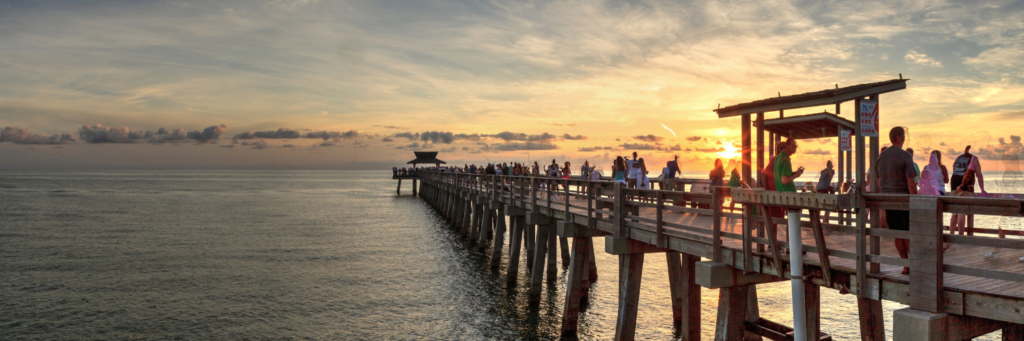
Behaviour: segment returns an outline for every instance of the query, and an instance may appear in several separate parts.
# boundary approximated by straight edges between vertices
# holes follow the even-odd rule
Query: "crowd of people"
[[[913,160],[913,148],[903,148],[907,140],[907,130],[902,127],[893,127],[889,133],[890,146],[881,149],[874,170],[875,182],[866,184],[865,191],[886,194],[950,195],[968,197],[975,196],[976,187],[982,193],[986,193],[981,163],[976,155],[970,154],[971,146],[966,146],[963,154],[955,157],[951,173],[942,162],[942,153],[937,150],[930,151],[928,164],[922,169]],[[806,170],[802,167],[793,168],[793,156],[799,148],[795,139],[777,142],[775,148],[776,154],[770,157],[765,168],[760,170],[766,180],[763,184],[765,190],[783,192],[797,192],[797,180]],[[518,163],[489,164],[482,166],[471,165],[444,167],[441,171],[462,173],[525,176],[539,176],[569,179],[572,175],[570,162],[566,161],[562,166],[553,159],[551,164],[542,167],[535,161],[532,166]],[[610,179],[628,188],[652,189],[647,162],[634,151],[631,158],[617,155],[611,166]],[[708,177],[711,188],[716,186],[745,187],[747,183],[741,177],[736,160],[729,160],[729,178],[726,182],[726,168],[721,159],[717,159]],[[817,184],[811,190],[821,194],[847,193],[854,190],[852,180],[833,188],[831,184],[836,172],[833,168],[833,163],[829,160],[819,174]],[[909,210],[881,210],[882,227],[897,230],[908,231],[910,226]],[[683,190],[683,183],[676,181],[681,173],[677,155],[667,162],[661,173],[662,190]],[[967,215],[953,213],[949,225],[950,234],[965,235]],[[581,166],[578,179],[600,180],[604,175],[587,161]],[[895,247],[902,258],[909,258],[909,241],[905,239],[895,239]],[[774,217],[783,217],[786,210],[780,207],[768,207],[768,213]],[[1000,249],[996,247],[986,258],[998,257]],[[825,211],[823,215],[823,223],[829,222],[829,212]],[[396,174],[405,174],[406,169],[396,169]],[[1005,238],[1005,234],[1000,230],[999,238]],[[909,275],[909,268],[904,268],[903,273]],[[946,192],[946,184],[950,184],[950,191]],[[944,243],[943,248],[948,249],[950,244]]]

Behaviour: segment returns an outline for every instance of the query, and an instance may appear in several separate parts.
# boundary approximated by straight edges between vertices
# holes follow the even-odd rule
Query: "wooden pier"
[[[669,271],[674,323],[683,340],[699,340],[702,317],[699,312],[701,287],[720,289],[715,340],[793,340],[792,328],[758,317],[756,284],[790,280],[788,259],[779,256],[787,247],[785,228],[775,236],[773,224],[765,225],[763,205],[783,206],[809,213],[803,221],[804,273],[808,340],[831,340],[820,329],[820,290],[824,288],[858,296],[862,340],[884,340],[881,300],[889,300],[910,306],[894,313],[895,340],[967,340],[1002,328],[1004,340],[1024,340],[1024,264],[1014,261],[1024,255],[1024,243],[1019,239],[999,239],[988,229],[975,229],[972,236],[943,235],[942,212],[1020,217],[1024,212],[1022,200],[904,195],[838,195],[770,192],[757,189],[718,188],[712,193],[627,189],[614,182],[525,177],[422,172],[420,196],[481,250],[491,247],[493,268],[499,268],[505,238],[509,239],[508,285],[514,285],[522,255],[531,277],[528,304],[538,304],[543,286],[555,279],[556,242],[570,252],[561,256],[569,266],[562,329],[564,334],[573,334],[591,283],[597,281],[592,238],[605,237],[605,251],[619,256],[619,296],[615,340],[633,340],[644,257],[649,253],[664,253]],[[846,224],[818,222],[819,210],[856,210],[863,212],[880,207],[910,210],[912,219],[911,231],[899,231]],[[892,245],[879,240],[910,239],[911,259],[900,259]],[[742,213],[724,212],[721,202],[731,196],[742,208]],[[985,260],[983,255],[994,247],[1003,247],[1002,261]],[[942,242],[952,243],[950,250],[942,252]],[[772,223],[786,225],[785,219],[773,218]],[[910,267],[911,275],[900,274],[904,266]]]

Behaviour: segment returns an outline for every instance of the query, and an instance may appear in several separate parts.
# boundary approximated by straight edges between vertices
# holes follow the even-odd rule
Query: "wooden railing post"
[[[744,273],[752,273],[753,271],[752,261],[753,257],[752,232],[753,228],[756,224],[753,223],[753,217],[754,217],[751,206],[747,204],[742,204],[742,233],[743,243],[742,247],[743,253],[743,267]]]
[[[910,200],[910,249],[909,253],[910,265],[910,308],[936,313],[944,312],[943,276],[942,227],[942,204],[937,196],[912,196]]]
[[[536,208],[537,202],[537,187],[536,178],[531,176],[530,181],[531,205],[530,210],[536,212],[537,210],[537,206]]]
[[[712,199],[713,221],[713,256],[712,260],[715,262],[721,262],[722,230],[722,224],[721,220],[722,216],[722,209],[721,196],[718,188],[712,186]]]
[[[625,212],[625,199],[622,190],[622,186],[616,183],[614,194],[614,215],[616,230],[617,231],[616,236],[628,238],[629,237],[627,225],[625,223],[624,210]]]
[[[658,191],[656,195],[656,226],[657,242],[657,246],[663,248],[667,248],[668,244],[667,239],[664,234],[665,230],[663,224],[663,214],[665,203],[665,196],[663,191]]]
[[[593,206],[595,189],[592,182],[588,181],[587,190],[587,218],[588,216],[587,222],[588,228],[596,228],[596,222],[593,214],[594,208]]]
[[[564,200],[565,208],[565,220],[567,221],[571,221],[570,208],[570,202],[569,195],[570,197],[569,184],[569,179],[565,179],[564,189],[565,191],[565,196]]]

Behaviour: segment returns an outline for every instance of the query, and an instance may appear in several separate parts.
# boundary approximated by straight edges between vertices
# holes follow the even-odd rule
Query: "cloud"
[[[292,148],[299,147],[293,144],[286,144],[281,146],[284,148]]]
[[[587,139],[587,136],[579,135],[575,135],[575,136],[568,134],[564,134],[561,136],[563,139],[570,140],[583,140]]]
[[[483,137],[479,134],[467,134],[461,133],[459,134],[455,134],[454,137],[455,139],[460,140],[478,141]]]
[[[483,150],[506,151],[533,150],[554,150],[560,148],[556,145],[544,142],[527,141],[529,142],[519,142],[501,143],[489,144],[486,148],[482,148]]]
[[[161,126],[155,133],[147,131],[143,137],[147,142],[155,144],[168,143],[176,143],[189,140],[190,138],[183,128],[178,128],[172,131],[169,131]]]
[[[694,150],[698,152],[715,153],[719,152],[723,152],[726,150],[722,147],[718,147],[716,148],[695,148]]]
[[[392,137],[384,137],[382,140],[382,142],[394,142],[394,138]]]
[[[197,130],[186,133],[182,128],[170,131],[162,127],[155,132],[150,131],[142,132],[126,127],[110,127],[99,124],[92,125],[83,125],[79,130],[79,137],[87,143],[133,143],[146,142],[157,144],[170,142],[175,143],[186,141],[193,141],[197,143],[207,143],[217,140],[226,130],[228,126],[222,124],[208,127],[201,131]]]
[[[359,132],[355,130],[350,130],[346,132],[328,131],[319,131],[307,133],[302,137],[307,138],[319,138],[325,141],[332,139],[336,140],[339,139],[352,139],[360,136]]]
[[[802,154],[815,155],[832,155],[831,151],[828,151],[820,149],[810,150],[803,150]]]
[[[79,130],[79,136],[85,143],[134,143],[141,142],[146,134],[126,127],[109,127],[98,124],[94,125],[83,125]]]
[[[392,136],[396,137],[400,137],[405,138],[411,140],[417,140],[419,139],[419,135],[418,133],[404,132],[402,133],[397,133]]]
[[[373,125],[373,127],[382,127],[388,129],[408,129],[407,127],[403,127],[390,125]]]
[[[664,140],[664,138],[656,136],[652,134],[647,134],[649,135],[642,135],[634,136],[633,138],[639,141],[652,142],[659,142],[663,140]]]
[[[236,146],[234,145],[222,145],[218,147],[222,148],[233,148]]]
[[[269,144],[266,141],[262,140],[257,140],[255,141],[246,141],[241,143],[241,145],[248,146],[253,146],[252,150],[253,149],[265,149],[269,148]]]
[[[674,146],[669,146],[657,144],[635,143],[626,143],[621,146],[623,150],[631,150],[660,151],[666,152],[675,151],[682,151],[681,145],[677,144]]]
[[[492,135],[484,135],[482,136],[497,138],[506,141],[531,141],[535,142],[550,141],[558,138],[558,136],[553,135],[546,132],[541,134],[535,135],[530,135],[523,133],[516,133],[505,131],[500,133]]]
[[[351,130],[346,132],[332,131],[316,131],[303,134],[299,131],[288,128],[280,128],[275,131],[256,131],[258,132],[249,131],[244,133],[236,134],[232,139],[233,141],[255,139],[291,139],[302,138],[315,139],[317,138],[325,140],[334,139],[351,139],[361,136],[357,131]]]
[[[604,150],[613,150],[613,148],[611,147],[593,146],[595,147],[581,147],[576,151],[585,152],[590,152]]]
[[[299,138],[302,136],[300,132],[286,128],[280,128],[275,131],[260,131],[256,132],[250,131],[238,134],[233,137],[234,142],[241,139],[290,139]]]
[[[930,57],[923,53],[920,53],[914,50],[910,50],[905,56],[904,59],[909,62],[926,66],[933,67],[942,67],[942,63]]]
[[[978,155],[979,158],[986,159],[1013,161],[1019,162],[1024,156],[1024,144],[1021,143],[1021,136],[1011,135],[1009,136],[1010,142],[1006,142],[1006,139],[1002,137],[998,138],[999,145],[984,148],[980,148],[977,150],[972,149],[972,153]],[[951,153],[948,155],[956,155],[955,153]],[[1018,163],[1015,167],[1021,167]],[[1014,170],[1020,170],[1019,168]]]
[[[74,143],[75,141],[73,135],[66,133],[49,135],[31,134],[28,128],[22,128],[15,126],[6,126],[0,133],[0,142],[9,142],[17,144],[47,144],[52,145]]]

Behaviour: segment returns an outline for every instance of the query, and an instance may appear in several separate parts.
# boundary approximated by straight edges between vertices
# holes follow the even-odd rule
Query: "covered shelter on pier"
[[[761,179],[760,171],[754,178],[753,169],[752,127],[757,129],[756,165],[758,170],[763,169],[766,160],[776,153],[773,146],[784,137],[802,139],[837,137],[841,129],[851,129],[851,139],[857,140],[851,151],[842,151],[837,144],[838,180],[840,187],[845,179],[852,179],[853,162],[852,153],[856,152],[858,189],[863,191],[866,153],[870,155],[872,161],[878,158],[879,137],[870,137],[870,153],[865,148],[864,138],[857,119],[860,115],[860,101],[868,99],[877,101],[881,94],[905,89],[908,79],[901,78],[869,83],[786,96],[782,96],[721,107],[713,110],[720,118],[741,117],[742,145],[742,168],[741,175],[750,187],[762,187],[765,179]],[[785,117],[785,111],[789,110],[834,105],[835,113],[824,112],[815,114]],[[854,112],[851,119],[841,117],[841,103],[854,101]],[[765,112],[778,111],[778,118],[765,120]]]
[[[861,196],[867,183],[874,183],[875,172],[871,172],[870,178],[866,179],[868,154],[873,168],[879,154],[879,136],[883,130],[877,115],[865,120],[861,114],[863,100],[875,101],[873,113],[878,114],[878,101],[881,94],[905,89],[908,79],[903,79],[901,74],[899,79],[850,86],[786,96],[781,96],[723,107],[714,110],[720,118],[741,117],[742,151],[742,178],[751,187],[764,187],[764,183],[775,179],[763,179],[763,174],[758,170],[755,182],[752,166],[752,127],[757,129],[757,170],[764,169],[766,159],[776,154],[775,144],[784,137],[791,139],[806,139],[839,137],[844,130],[850,130],[850,151],[844,151],[841,143],[836,144],[838,164],[838,186],[840,192],[845,179],[853,179],[854,164],[856,169],[856,194],[850,196]],[[801,250],[803,245],[790,243],[794,250],[791,254],[794,318],[794,330],[801,335],[806,327],[804,321],[804,308],[805,302],[802,258],[796,250]],[[866,290],[858,290],[858,306],[864,335],[874,335],[864,339],[876,338],[882,329],[863,326],[882,325],[881,301],[867,299]],[[870,251],[860,247],[858,252],[865,252],[861,259],[866,259],[868,251],[871,255],[880,255],[880,241],[878,237],[865,238],[869,220],[862,200],[856,200],[856,226],[861,243],[870,238]],[[822,106],[834,106],[835,113],[822,112],[786,117],[784,111]],[[789,235],[800,235],[800,212],[790,209],[788,215]],[[869,269],[858,265],[856,276],[857,283],[866,283],[868,273],[879,272],[879,264],[872,264]],[[853,120],[841,117],[841,103],[854,101]],[[817,236],[823,235],[818,218],[818,211],[811,210],[812,228]],[[865,133],[861,123],[868,123],[876,133],[870,139],[869,151],[865,143]],[[880,213],[876,212],[870,217],[870,228],[881,228]],[[758,200],[775,201],[779,195],[763,192],[758,194]],[[839,212],[839,222],[854,220],[847,212]],[[822,272],[831,273],[826,256],[822,258]],[[778,111],[778,118],[765,119],[765,112]],[[777,248],[773,247],[772,251],[778,264],[780,258]],[[818,241],[818,248],[824,248],[824,241]],[[760,206],[758,211],[766,210],[766,206]],[[769,233],[774,245],[774,234]]]
[[[437,158],[438,151],[415,151],[414,153],[417,158],[406,163],[408,164],[412,164],[414,168],[418,164],[433,164],[437,167],[440,167],[441,164],[446,164],[446,162],[438,159]]]

